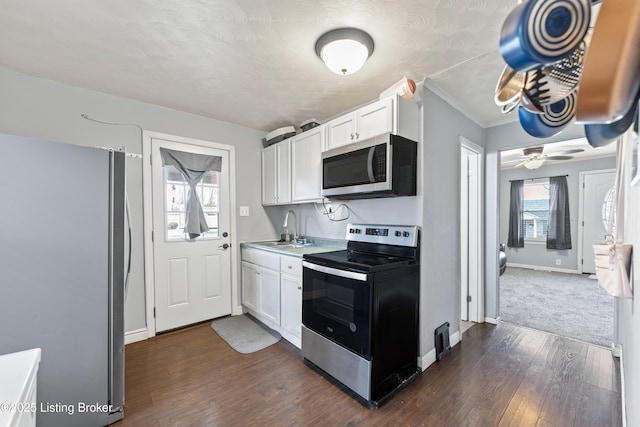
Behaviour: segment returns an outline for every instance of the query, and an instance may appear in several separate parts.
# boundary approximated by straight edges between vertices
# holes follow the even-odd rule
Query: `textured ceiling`
[[[455,106],[484,127],[517,119],[515,115],[503,116],[493,102],[493,93],[504,63],[498,51],[500,29],[509,11],[517,4],[517,0],[402,0],[398,1],[326,0],[119,0],[0,0],[0,67],[81,87],[184,111],[267,131],[288,125],[297,126],[311,117],[322,121],[376,98],[384,90],[404,76],[420,81],[424,79]],[[358,27],[368,32],[375,41],[375,51],[361,71],[349,76],[339,76],[329,71],[314,53],[316,39],[328,30],[346,26]]]

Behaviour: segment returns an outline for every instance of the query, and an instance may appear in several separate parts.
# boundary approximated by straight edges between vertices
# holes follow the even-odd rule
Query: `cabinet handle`
[[[298,290],[302,290],[302,286],[298,286],[297,288]]]
[[[261,274],[260,271],[256,271],[256,275],[260,276],[259,275]]]
[[[356,132],[355,136],[357,140],[358,138],[359,140],[359,133]]]
[[[290,265],[286,268],[291,269],[292,269],[292,266]]]
[[[354,135],[352,132],[350,135],[350,139],[353,140],[354,139]]]

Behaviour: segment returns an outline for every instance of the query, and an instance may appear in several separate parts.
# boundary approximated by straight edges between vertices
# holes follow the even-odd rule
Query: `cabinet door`
[[[355,142],[355,113],[351,113],[337,118],[326,124],[327,140],[327,150],[335,148]]]
[[[321,200],[321,180],[322,172],[321,153],[324,134],[324,127],[321,126],[307,131],[291,139],[292,178],[291,176],[292,197],[292,201],[297,202],[302,201]]]
[[[264,268],[260,268],[259,274],[260,280],[260,308],[258,312],[279,326],[280,322],[280,272]]]
[[[301,277],[288,274],[281,274],[281,326],[286,330],[290,332],[297,337],[301,337],[302,313],[302,281]]]
[[[262,205],[270,205],[277,204],[277,188],[278,184],[277,177],[277,154],[276,156],[277,145],[272,145],[262,150]]]
[[[393,129],[393,98],[385,98],[385,99],[375,102],[356,111],[356,127],[355,140],[360,141],[387,133],[391,133]]]
[[[259,288],[259,274],[258,267],[252,264],[246,262],[242,262],[241,272],[242,290],[242,304],[248,308],[259,312],[258,304]]]
[[[277,204],[287,204],[291,202],[291,138],[277,144],[276,143],[277,151],[277,168],[276,172],[277,178]]]

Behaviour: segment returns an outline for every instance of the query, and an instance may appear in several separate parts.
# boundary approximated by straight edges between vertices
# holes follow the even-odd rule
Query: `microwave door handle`
[[[319,272],[324,273],[331,275],[354,280],[367,282],[367,274],[337,269],[329,267],[319,265],[315,264],[305,261],[302,262],[303,267]]]
[[[370,183],[375,183],[375,178],[373,169],[374,167],[373,163],[374,159],[375,150],[375,146],[369,149],[368,157],[367,162],[367,171]]]

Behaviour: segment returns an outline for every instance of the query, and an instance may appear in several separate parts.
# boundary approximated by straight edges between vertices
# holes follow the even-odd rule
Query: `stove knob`
[[[409,237],[410,235],[411,234],[407,231],[406,230],[403,234],[404,237]]]
[[[350,230],[349,228],[349,233],[352,234],[353,234],[357,231],[355,229],[351,228]]]
[[[400,237],[402,236],[402,232],[400,231],[396,231],[395,234],[396,237]]]
[[[355,233],[358,234],[362,233],[361,232],[361,229],[355,229]]]

